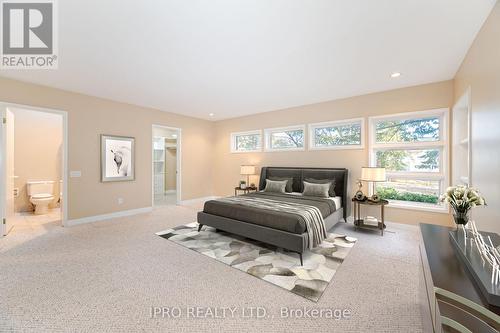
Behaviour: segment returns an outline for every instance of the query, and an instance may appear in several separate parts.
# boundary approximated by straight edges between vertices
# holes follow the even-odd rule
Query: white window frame
[[[262,130],[252,130],[250,131],[236,132],[232,132],[230,136],[230,152],[233,153],[247,153],[262,152],[262,141],[263,139]],[[238,150],[236,146],[236,138],[239,136],[244,136],[246,135],[260,135],[259,146],[257,149],[247,150]]]
[[[264,152],[276,152],[297,151],[305,151],[307,142],[306,135],[307,135],[306,130],[306,125],[296,125],[292,126],[272,128],[264,129]],[[304,146],[295,148],[271,148],[271,137],[273,133],[281,132],[290,130],[302,130],[304,137]]]
[[[365,149],[365,118],[352,118],[354,119],[349,119],[317,123],[309,124],[308,128],[309,136],[309,150],[333,150],[356,149]],[[359,123],[361,126],[361,133],[360,144],[350,145],[343,145],[321,146],[316,146],[315,141],[315,129],[320,128],[329,127],[333,127],[347,125],[354,125]]]
[[[441,150],[440,157],[440,172],[387,172],[387,176],[395,177],[399,176],[404,179],[416,179],[437,180],[441,182],[441,189],[444,190],[449,184],[449,109],[447,108],[429,110],[395,114],[380,116],[369,117],[369,166],[376,166],[376,150],[386,150],[401,149],[405,150],[412,149],[433,149],[438,148]],[[376,143],[376,122],[382,120],[398,120],[415,119],[440,116],[440,141],[420,142],[396,143]],[[448,213],[449,209],[448,205],[444,204],[437,205],[421,203],[390,200],[389,207],[428,211],[444,213]]]

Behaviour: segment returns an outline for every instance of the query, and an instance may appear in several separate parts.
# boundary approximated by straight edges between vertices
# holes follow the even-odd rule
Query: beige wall
[[[500,3],[497,3],[472,45],[455,78],[455,99],[458,100],[463,95],[467,88],[471,87],[472,117],[471,145],[472,159],[472,185],[480,190],[486,198],[489,206],[477,208],[473,213],[474,218],[481,229],[500,233],[500,227],[500,101]]]
[[[152,132],[152,124],[182,128],[182,196],[183,200],[212,195],[211,184],[207,184],[207,180],[212,178],[212,159],[213,123],[211,122],[160,111],[88,96],[8,79],[0,77],[0,101],[64,110],[68,112],[69,154],[69,170],[82,170],[82,178],[69,178],[68,202],[69,218],[73,219],[131,209],[150,207],[152,203],[152,156],[151,152]],[[100,134],[131,136],[136,138],[136,181],[126,182],[100,183]],[[124,198],[124,203],[119,206],[117,198]]]
[[[14,160],[15,174],[18,178],[15,179],[15,187],[19,189],[19,194],[15,201],[15,206],[16,212],[27,211],[32,211],[32,206],[29,200],[26,183],[30,180],[47,180],[54,181],[54,200],[51,204],[52,208],[59,198],[59,181],[61,180],[62,152],[62,132],[63,120],[61,115],[41,112],[37,112],[16,108],[12,108],[15,118],[14,128],[15,132],[14,142],[15,144],[15,156]]]
[[[230,153],[230,133],[234,132],[312,123],[319,122],[380,115],[452,107],[454,94],[452,81],[437,83],[373,94],[293,108],[222,121],[217,122],[215,128],[215,146],[214,187],[216,195],[229,195],[242,177],[239,173],[239,166],[243,164],[254,164],[259,167],[269,166],[342,167],[348,168],[350,172],[348,188],[352,189],[360,175],[361,167],[368,165],[368,152],[367,148],[360,150],[342,150],[262,153]],[[391,221],[403,223],[414,223],[423,222],[441,224],[450,224],[450,218],[448,214],[389,208],[386,219]],[[251,181],[257,182],[258,177],[254,176]]]

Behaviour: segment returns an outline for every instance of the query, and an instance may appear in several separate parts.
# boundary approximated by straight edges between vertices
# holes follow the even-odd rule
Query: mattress
[[[206,201],[203,210],[206,213],[264,226],[280,230],[298,234],[303,234],[306,230],[306,224],[302,217],[296,214],[263,209],[215,200]],[[324,219],[335,212],[337,208],[334,198],[321,198],[298,195],[261,192],[255,193],[245,194],[245,196],[249,196],[280,201],[289,202],[313,206],[319,209]]]

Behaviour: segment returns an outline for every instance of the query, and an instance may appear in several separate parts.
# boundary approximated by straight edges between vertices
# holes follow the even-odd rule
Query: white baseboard
[[[187,206],[205,202],[205,201],[212,200],[219,198],[221,197],[219,196],[206,196],[208,197],[203,197],[186,200],[183,200],[179,202],[180,205]]]
[[[112,213],[92,216],[76,219],[68,220],[64,226],[72,226],[100,221],[116,218],[151,212],[153,207],[144,207],[142,208],[120,211]]]
[[[176,190],[168,190],[164,191],[165,194],[169,194],[176,193]]]

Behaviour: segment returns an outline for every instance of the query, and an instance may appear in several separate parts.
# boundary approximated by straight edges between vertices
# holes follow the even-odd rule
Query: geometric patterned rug
[[[199,224],[196,222],[155,233],[164,238],[240,270],[315,302],[319,299],[355,243],[358,239],[342,235],[329,233],[327,239],[319,246],[311,250],[306,250],[303,254],[304,266],[300,265],[299,255],[267,244],[221,231],[216,232],[214,228],[204,226],[201,232],[196,231]]]

